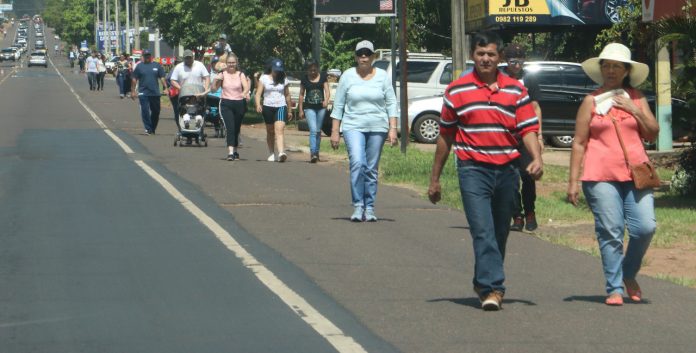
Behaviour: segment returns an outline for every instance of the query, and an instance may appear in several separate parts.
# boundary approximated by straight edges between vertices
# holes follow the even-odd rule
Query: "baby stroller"
[[[224,138],[226,133],[226,128],[225,123],[220,114],[219,107],[220,100],[221,98],[222,88],[219,88],[217,91],[208,93],[206,99],[206,108],[205,121],[213,126],[215,130],[215,138]]]
[[[205,114],[204,97],[196,95],[204,93],[204,87],[200,85],[190,84],[184,84],[181,88],[178,96],[179,108],[179,125],[180,129],[175,138],[174,142],[174,146],[192,145],[194,141],[198,147],[202,145],[207,147],[206,135],[204,131],[205,121],[203,117]]]

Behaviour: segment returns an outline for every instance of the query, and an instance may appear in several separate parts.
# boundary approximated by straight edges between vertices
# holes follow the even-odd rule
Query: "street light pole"
[[[108,5],[107,0],[103,0],[103,14],[104,24],[103,28],[104,38],[104,48],[105,52],[109,53],[110,51],[110,41],[111,37],[109,31],[108,16],[107,18],[108,10]]]
[[[126,0],[125,5],[126,3],[126,33],[125,37],[126,43],[125,48],[126,46],[126,53],[130,54],[131,53],[130,34],[130,1],[132,0]]]
[[[133,12],[134,20],[134,29],[135,47],[136,51],[141,49],[140,42],[140,33],[139,4],[139,0],[135,0],[134,13]]]
[[[116,36],[116,55],[119,55],[121,51],[121,33],[119,17],[119,1],[121,0],[114,0],[115,2],[115,27],[117,35]]]
[[[100,16],[99,1],[101,0],[95,0],[96,5],[95,8],[95,47],[98,51],[99,47],[99,34],[98,36],[99,30],[99,14]]]

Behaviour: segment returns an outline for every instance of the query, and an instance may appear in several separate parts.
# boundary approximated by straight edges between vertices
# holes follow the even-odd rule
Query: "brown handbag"
[[[660,187],[661,183],[654,166],[649,160],[645,162],[637,164],[630,164],[628,157],[627,151],[624,144],[620,130],[615,118],[613,116],[611,119],[615,127],[616,131],[624,156],[625,162],[631,173],[635,187],[640,190],[650,188],[655,188]]]

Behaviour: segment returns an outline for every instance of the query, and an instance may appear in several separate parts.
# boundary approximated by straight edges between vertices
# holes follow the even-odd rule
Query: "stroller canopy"
[[[179,93],[179,97],[192,96],[203,93],[205,90],[203,86],[204,85],[194,84],[190,84],[184,83],[186,84],[182,85]]]

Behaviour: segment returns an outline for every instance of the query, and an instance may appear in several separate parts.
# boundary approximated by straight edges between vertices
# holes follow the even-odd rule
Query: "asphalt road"
[[[639,277],[647,302],[614,308],[604,306],[603,279],[599,259],[518,233],[511,234],[506,262],[508,291],[501,312],[482,312],[470,287],[474,257],[463,213],[431,205],[420,195],[400,188],[381,186],[377,204],[379,223],[355,224],[348,220],[351,211],[346,167],[338,163],[308,164],[304,153],[291,153],[288,163],[267,163],[265,142],[244,134],[240,161],[226,163],[224,141],[210,138],[210,147],[172,147],[175,127],[166,109],[156,136],[143,135],[136,102],[118,99],[115,82],[108,79],[105,92],[88,92],[86,77],[70,70],[63,58],[53,58],[56,68],[20,68],[0,85],[0,224],[4,225],[0,234],[0,352],[330,352],[335,351],[408,352],[695,352],[696,291],[663,281]]]

